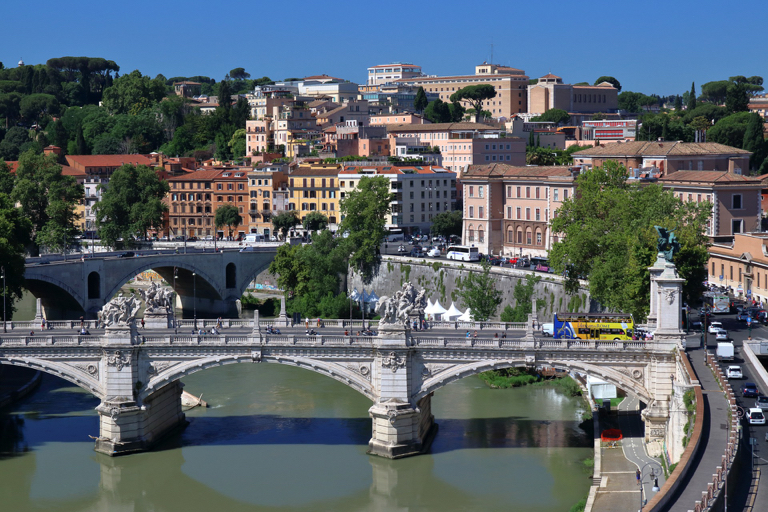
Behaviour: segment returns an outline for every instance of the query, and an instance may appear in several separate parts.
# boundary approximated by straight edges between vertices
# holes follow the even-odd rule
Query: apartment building
[[[671,189],[681,201],[694,202],[707,202],[712,203],[711,215],[706,228],[706,234],[712,237],[732,237],[737,234],[760,231],[762,212],[762,182],[759,177],[749,177],[722,170],[724,171],[677,171],[661,178],[657,181],[666,189]]]
[[[368,75],[367,84],[370,86],[379,86],[391,83],[397,80],[413,78],[418,77],[422,75],[422,70],[421,66],[416,65],[409,63],[390,63],[392,64],[377,65],[368,68]]]
[[[326,128],[323,132],[323,153],[334,154],[336,158],[342,158],[348,156],[381,157],[390,155],[390,143],[385,126],[360,126],[355,119]]]
[[[399,114],[389,113],[381,113],[383,114],[371,115],[369,121],[370,126],[384,126],[392,124],[396,125],[407,124],[428,124],[432,123],[421,115],[412,113],[403,113]]]
[[[574,181],[580,170],[564,166],[534,167],[508,165],[503,163],[472,166],[460,177],[464,200],[462,240],[464,244],[477,246],[483,254],[500,254],[508,256],[545,256],[553,244],[559,240],[558,234],[551,232],[551,219],[563,202],[574,194]]]
[[[340,219],[338,175],[342,167],[337,164],[302,164],[288,176],[289,203],[288,210],[296,211],[302,221],[308,213],[315,211],[322,213],[329,219],[328,229],[335,231],[338,227]]]
[[[553,108],[560,109],[573,114],[588,113],[615,113],[618,109],[618,91],[611,83],[603,82],[595,86],[564,84],[562,78],[550,73],[538,79],[537,84],[527,85],[527,113],[539,115]]]
[[[230,204],[237,207],[241,218],[241,224],[231,233],[235,238],[249,232],[248,200],[249,196],[247,175],[249,168],[237,168],[216,167],[200,170],[184,175],[168,178],[170,191],[165,199],[169,212],[169,224],[166,234],[170,236],[199,237],[216,236],[221,239],[230,235],[227,227],[215,228],[215,212],[221,205]]]
[[[445,123],[400,125],[387,125],[387,130],[391,140],[390,147],[411,145],[437,147],[442,155],[442,164],[450,171],[457,172],[471,165],[480,165],[485,163],[504,162],[510,165],[525,165],[525,153],[526,141],[522,138],[505,136],[503,129],[482,124],[461,122],[462,123]]]
[[[629,169],[652,167],[658,168],[663,176],[682,170],[708,170],[727,171],[738,174],[749,169],[750,152],[718,143],[690,143],[675,141],[632,141],[591,147],[573,154],[575,165],[589,164],[599,166],[610,160],[620,163]]]
[[[287,166],[274,165],[255,168],[247,174],[248,179],[249,201],[248,213],[249,217],[249,232],[263,234],[268,238],[273,234],[272,217],[278,214],[289,210],[289,193],[287,175]]]
[[[399,79],[395,82],[418,87],[423,87],[426,93],[435,93],[443,101],[450,101],[450,96],[461,88],[472,85],[492,85],[496,90],[496,97],[484,102],[483,109],[491,112],[492,118],[505,120],[517,113],[526,112],[527,104],[527,89],[529,78],[523,70],[485,62],[475,67],[475,74],[471,75],[445,76],[425,76]],[[464,108],[471,108],[470,104],[462,101]]]
[[[338,173],[340,195],[340,199],[344,199],[346,195],[357,187],[361,178],[382,176],[390,180],[390,189],[394,196],[391,205],[391,212],[387,217],[386,228],[400,228],[407,234],[428,233],[431,228],[433,216],[455,209],[456,201],[456,174],[438,166],[430,166],[356,165],[347,165]]]
[[[768,297],[768,234],[762,233],[742,233],[735,234],[732,240],[724,243],[715,243],[709,248],[708,275],[708,282],[728,287],[738,296],[755,299],[765,307]]]

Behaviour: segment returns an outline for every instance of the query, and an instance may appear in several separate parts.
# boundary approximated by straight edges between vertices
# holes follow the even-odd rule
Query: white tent
[[[470,308],[466,308],[468,309],[456,320],[463,321],[473,321]]]
[[[427,315],[431,315],[433,314],[434,304],[430,301],[432,300],[428,299],[427,304],[427,305],[424,310],[424,314]]]
[[[433,307],[432,314],[435,318],[439,320],[444,313],[446,313],[446,310],[440,305],[439,300],[436,300],[434,305]]]
[[[443,315],[443,319],[446,320],[454,320],[459,317],[463,314],[461,311],[456,308],[455,303],[452,302],[452,303],[448,311]]]

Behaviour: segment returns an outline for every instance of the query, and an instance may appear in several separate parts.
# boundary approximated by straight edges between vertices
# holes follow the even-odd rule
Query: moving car
[[[726,377],[729,379],[742,379],[743,375],[740,366],[736,365],[730,366],[726,369]]]
[[[728,341],[729,337],[727,331],[723,329],[721,329],[716,332],[716,340],[719,341]]]
[[[750,408],[747,412],[746,416],[750,424],[755,425],[764,425],[766,421],[762,409],[756,408]]]
[[[440,250],[436,247],[432,247],[427,253],[427,256],[432,257],[439,257],[441,253],[440,254]]]
[[[768,396],[762,396],[762,395],[757,397],[755,404],[755,408],[759,408],[763,410],[768,410]]]
[[[709,333],[712,334],[716,334],[718,331],[722,329],[722,323],[720,322],[711,322],[709,325]]]
[[[134,257],[135,255],[135,253],[131,251],[130,251],[119,254],[117,257],[120,258],[125,258]]]
[[[759,396],[759,391],[755,383],[747,382],[742,386],[741,390],[743,397],[748,398],[750,397],[755,398]]]

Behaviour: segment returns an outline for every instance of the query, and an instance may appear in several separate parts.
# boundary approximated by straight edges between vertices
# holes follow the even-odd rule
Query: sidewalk
[[[686,512],[695,508],[696,501],[700,500],[703,492],[707,490],[707,484],[712,483],[712,476],[716,471],[716,467],[721,464],[722,457],[728,441],[728,415],[729,405],[710,368],[706,365],[705,356],[705,350],[696,348],[687,350],[693,368],[702,387],[704,402],[703,427],[698,452],[689,462],[694,469],[682,480],[678,492],[672,498],[669,504],[669,510],[676,512]]]

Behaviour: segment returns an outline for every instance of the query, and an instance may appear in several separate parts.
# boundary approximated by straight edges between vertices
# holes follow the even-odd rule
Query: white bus
[[[393,228],[388,230],[385,241],[392,242],[403,241],[404,237],[403,230],[398,228]]]
[[[477,247],[473,247],[456,245],[453,245],[448,247],[446,254],[446,258],[449,259],[467,261],[479,261],[479,252]]]

